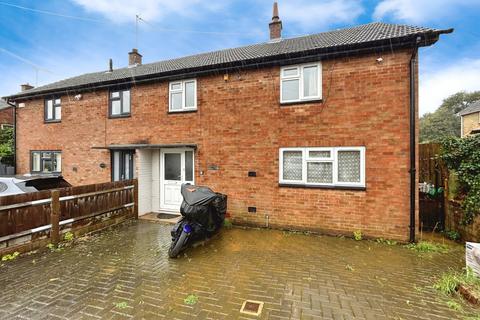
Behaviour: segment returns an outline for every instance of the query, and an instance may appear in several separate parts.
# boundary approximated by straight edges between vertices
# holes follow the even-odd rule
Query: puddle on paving
[[[0,292],[0,301],[5,302],[0,314],[0,318],[28,307],[34,309],[41,306],[31,305],[29,301],[42,301],[53,295],[52,290],[67,294],[74,307],[70,305],[65,311],[74,308],[80,313],[98,312],[104,315],[122,312],[131,316],[148,318],[160,314],[173,318],[188,319],[188,314],[203,317],[226,318],[230,315],[238,316],[244,300],[264,301],[264,306],[261,317],[278,316],[290,317],[305,314],[348,317],[368,315],[379,318],[421,319],[462,318],[461,314],[448,308],[445,297],[440,297],[431,287],[433,278],[450,268],[460,268],[463,264],[463,252],[460,245],[448,253],[420,257],[413,251],[400,246],[390,246],[370,241],[358,241],[332,237],[286,233],[281,231],[231,228],[223,230],[211,240],[195,248],[190,248],[178,259],[168,259],[167,252],[171,240],[169,232],[171,227],[147,222],[139,222],[122,226],[100,234],[58,253],[41,253],[19,259],[1,269],[0,282],[7,289]],[[183,300],[190,295],[199,296],[195,305],[186,305]],[[129,307],[119,310],[114,306],[124,300]],[[50,308],[42,304],[42,312],[53,312],[55,307]],[[472,310],[467,306],[463,307],[468,312]],[[59,280],[49,282],[52,277]]]

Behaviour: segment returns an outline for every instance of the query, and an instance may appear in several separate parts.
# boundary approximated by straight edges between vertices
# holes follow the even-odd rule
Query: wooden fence
[[[421,183],[426,182],[435,185],[436,187],[443,186],[445,179],[448,179],[448,170],[445,164],[439,156],[441,152],[441,148],[440,144],[436,143],[428,143],[424,144],[419,144],[419,182]]]
[[[419,144],[419,182],[428,184],[432,188],[437,189],[441,187],[445,189],[448,179],[448,170],[444,162],[440,157],[441,151],[441,146],[437,143]],[[445,202],[444,193],[432,197],[432,196],[427,193],[420,192],[420,197],[419,201],[420,209],[420,227],[424,230],[443,230],[445,225],[446,206]]]
[[[118,216],[118,215],[138,217],[138,180],[126,180],[128,181],[113,182],[65,188],[55,190],[0,197],[0,244],[7,248],[19,243],[15,240],[28,238],[30,242],[38,238],[48,237],[50,242],[57,243],[60,238],[60,230],[67,227],[73,230],[88,225],[92,225],[95,218],[100,216],[107,219],[109,215]]]

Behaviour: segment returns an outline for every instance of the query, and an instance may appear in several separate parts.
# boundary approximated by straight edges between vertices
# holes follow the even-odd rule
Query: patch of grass
[[[188,295],[184,300],[184,303],[188,305],[194,305],[198,302],[199,298],[198,296],[194,294],[192,294]]]
[[[421,241],[417,243],[413,243],[406,245],[407,248],[416,251],[420,253],[430,253],[428,252],[444,253],[448,252],[448,246],[441,244],[432,243],[427,241]]]
[[[231,220],[226,218],[224,221],[224,227],[227,228],[232,228],[233,226],[233,224]]]
[[[362,232],[361,230],[357,230],[353,232],[354,239],[357,241],[363,240],[362,239],[363,237]]]
[[[114,304],[116,308],[123,309],[127,308],[128,306],[127,302],[123,301],[122,302],[118,302]]]
[[[354,267],[348,264],[345,266],[346,271],[347,270],[350,271],[354,271]]]
[[[64,249],[62,245],[60,244],[57,246],[52,243],[48,243],[46,247],[52,252],[59,252],[63,250]]]
[[[69,242],[73,240],[74,238],[74,234],[71,232],[66,232],[64,235],[64,239],[65,241],[69,241]]]
[[[376,242],[380,244],[390,245],[389,246],[397,245],[397,241],[387,239],[379,238],[375,240],[377,241]]]
[[[451,309],[458,311],[461,311],[462,310],[462,306],[457,302],[453,300],[449,300],[448,302],[447,300],[447,306]]]
[[[0,260],[4,262],[7,261],[15,260],[20,254],[20,253],[16,251],[17,252],[15,252],[11,254],[7,254],[1,257],[3,258]]]
[[[450,271],[444,274],[437,280],[433,286],[435,289],[447,295],[450,295],[456,292],[457,287],[461,284],[470,286],[474,288],[480,288],[480,278],[476,277],[471,268],[467,268],[460,272]]]

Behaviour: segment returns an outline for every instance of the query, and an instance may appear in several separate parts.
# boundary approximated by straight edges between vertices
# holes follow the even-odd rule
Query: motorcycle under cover
[[[201,206],[206,205],[218,195],[208,187],[200,186],[196,186],[187,184],[183,184],[181,188],[181,192],[183,199],[188,205],[192,206],[199,205]]]
[[[181,193],[184,199],[181,205],[180,210],[181,214],[185,217],[201,224],[208,229],[214,229],[223,224],[223,220],[226,212],[227,204],[227,199],[226,195],[216,193],[207,187],[188,185],[186,184],[181,187]]]

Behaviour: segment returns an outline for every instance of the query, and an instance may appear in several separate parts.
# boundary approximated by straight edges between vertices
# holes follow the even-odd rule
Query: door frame
[[[165,181],[164,176],[165,172],[164,171],[165,167],[164,162],[165,160],[164,155],[168,153],[181,153],[181,184],[188,182],[195,184],[195,148],[161,148],[159,154],[160,159],[159,163],[160,167],[159,170],[160,180],[159,178],[160,184],[159,188],[160,196],[160,206],[159,204],[160,211],[178,212],[178,209],[166,208],[164,202],[164,185]],[[185,151],[192,151],[192,181],[185,181],[185,173],[186,169],[185,164]]]

